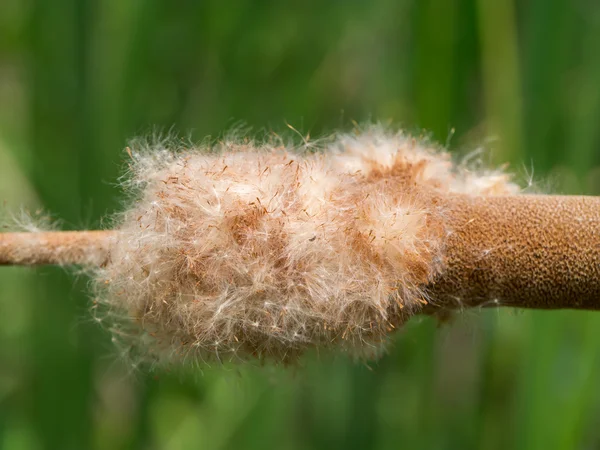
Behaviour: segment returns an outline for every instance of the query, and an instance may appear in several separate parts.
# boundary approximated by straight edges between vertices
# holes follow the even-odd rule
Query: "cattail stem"
[[[109,240],[116,233],[111,231],[76,231],[70,232],[0,233],[0,265],[94,265],[99,266],[104,265],[108,257]]]
[[[600,309],[600,197],[521,195],[496,197],[470,196],[453,196],[444,200],[447,211],[446,222],[450,231],[445,243],[445,270],[427,287],[431,302],[430,311],[439,308],[458,308],[480,306],[508,306],[543,309],[563,308],[582,309]],[[69,265],[104,265],[108,258],[110,241],[116,231],[83,231],[77,232],[10,233],[0,234],[0,265],[39,265],[46,264]]]

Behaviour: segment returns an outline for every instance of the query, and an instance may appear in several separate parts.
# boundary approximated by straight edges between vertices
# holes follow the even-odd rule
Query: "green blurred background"
[[[125,161],[123,149],[128,139],[158,127],[194,137],[215,136],[242,121],[255,130],[286,130],[286,122],[312,137],[365,120],[389,121],[417,132],[427,128],[435,139],[460,152],[486,145],[491,163],[509,162],[519,181],[527,185],[535,168],[534,189],[600,195],[600,3],[594,0],[356,0],[271,2],[242,0],[0,0],[0,199],[10,209],[43,207],[62,219],[64,228],[101,227],[101,217],[118,210],[121,194],[115,183]],[[86,280],[59,269],[0,269],[0,449],[272,449],[476,449],[600,449],[600,315],[570,312],[518,312],[507,310],[466,313],[441,329],[430,319],[416,319],[396,335],[388,355],[370,366],[310,354],[299,368],[213,367],[194,372],[134,370],[115,355],[108,335],[89,319]]]

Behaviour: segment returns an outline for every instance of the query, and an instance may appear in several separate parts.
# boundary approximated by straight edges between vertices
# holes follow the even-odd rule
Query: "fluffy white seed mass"
[[[502,172],[478,173],[452,164],[449,155],[401,134],[372,129],[359,134],[338,136],[314,152],[278,145],[225,142],[209,147],[175,151],[166,148],[134,149],[131,176],[127,184],[136,200],[119,219],[117,228],[120,232],[112,246],[109,263],[94,274],[100,302],[111,316],[123,318],[113,324],[115,338],[157,359],[229,360],[254,358],[288,362],[310,347],[343,349],[359,357],[371,358],[380,354],[388,333],[414,314],[427,302],[423,287],[443,268],[443,208],[437,199],[453,193],[504,194],[516,189]]]

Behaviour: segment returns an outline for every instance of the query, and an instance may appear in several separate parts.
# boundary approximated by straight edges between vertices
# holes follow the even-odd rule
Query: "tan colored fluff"
[[[474,173],[465,168],[455,167],[447,154],[428,147],[403,134],[372,129],[358,135],[341,135],[315,153],[277,146],[230,143],[178,152],[158,148],[133,154],[131,187],[138,195],[132,207],[123,214],[118,228],[121,233],[111,248],[110,262],[96,274],[101,300],[112,315],[129,317],[130,326],[114,324],[116,337],[160,358],[174,357],[227,360],[252,357],[289,361],[309,347],[337,347],[360,357],[373,357],[380,353],[389,331],[403,323],[426,303],[422,287],[442,269],[443,210],[435,204],[437,196],[453,192],[493,195],[516,191],[503,173]]]

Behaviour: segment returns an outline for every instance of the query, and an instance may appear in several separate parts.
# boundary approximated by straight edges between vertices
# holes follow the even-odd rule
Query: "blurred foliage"
[[[391,121],[419,134],[423,128],[455,151],[468,151],[484,143],[494,164],[509,160],[520,182],[527,184],[535,168],[534,183],[554,192],[600,194],[600,3],[588,0],[347,0],[287,2],[198,0],[1,0],[0,5],[0,199],[12,206],[43,207],[64,219],[65,229],[101,226],[100,218],[120,208],[117,183],[127,139],[158,126],[195,137],[214,136],[242,121],[255,130],[284,130],[287,122],[306,135],[315,136],[365,120]],[[118,361],[106,333],[88,319],[85,281],[57,269],[0,269],[0,449],[186,449],[191,448],[364,449],[566,449],[600,447],[600,359],[600,315],[571,312],[517,312],[506,310],[466,313],[442,329],[429,319],[416,319],[398,333],[388,355],[370,366],[311,354],[301,367],[286,370],[269,367],[206,368],[203,372],[136,371]]]

